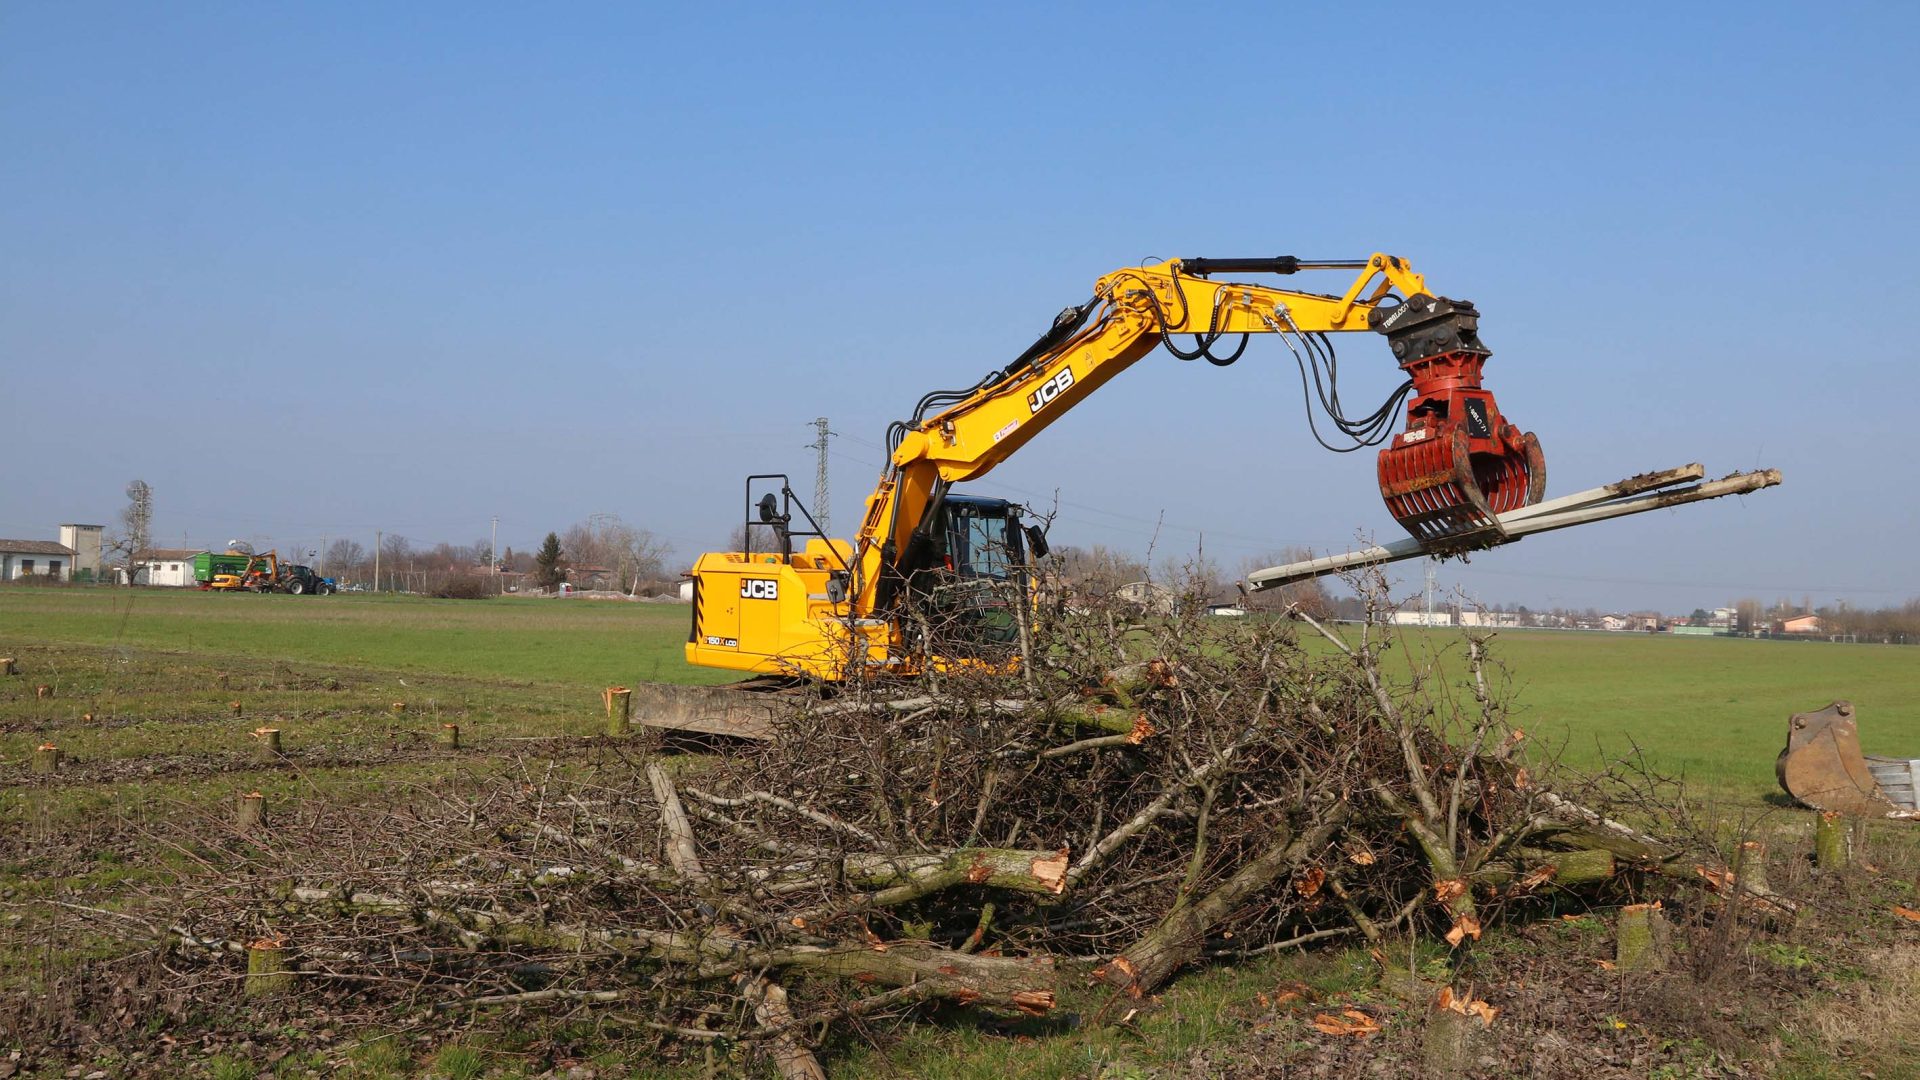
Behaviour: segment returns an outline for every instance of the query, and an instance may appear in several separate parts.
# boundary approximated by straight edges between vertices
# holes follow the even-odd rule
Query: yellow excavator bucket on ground
[[[1784,791],[1805,806],[1854,816],[1897,817],[1913,816],[1915,792],[1911,783],[1897,788],[1902,798],[1896,801],[1876,778],[1876,772],[1894,773],[1913,764],[1900,759],[1873,759],[1874,766],[1860,748],[1854,708],[1850,702],[1838,701],[1819,711],[1793,714],[1790,718],[1787,744],[1776,760],[1776,775]]]

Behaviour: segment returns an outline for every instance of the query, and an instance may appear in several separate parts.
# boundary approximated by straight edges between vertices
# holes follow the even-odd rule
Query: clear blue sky
[[[845,533],[878,469],[882,429],[929,389],[965,385],[1015,354],[1104,271],[1155,256],[1405,254],[1438,291],[1478,302],[1503,410],[1544,439],[1554,494],[1694,459],[1714,472],[1777,465],[1787,485],[1755,496],[1529,540],[1447,573],[1489,601],[1691,610],[1744,595],[1881,604],[1920,594],[1916,297],[1916,9],[1909,5],[1515,5],[1496,13],[1465,6],[1217,5],[714,5],[7,5],[0,18],[0,536],[49,538],[60,521],[110,521],[134,476],[154,486],[161,540],[251,537],[288,547],[383,528],[424,542],[484,538],[492,514],[516,549],[593,512],[615,512],[670,539],[683,559],[720,542],[739,513],[741,476],[785,469],[811,490],[810,420],[833,418],[834,522]],[[1292,362],[1260,342],[1231,370],[1154,355],[1052,429],[976,490],[1063,499],[1056,539],[1144,550],[1160,519],[1159,554],[1205,546],[1228,567],[1257,552],[1398,534],[1376,495],[1371,454],[1327,455],[1308,438]],[[1398,381],[1383,341],[1341,339],[1347,400],[1378,400]]]

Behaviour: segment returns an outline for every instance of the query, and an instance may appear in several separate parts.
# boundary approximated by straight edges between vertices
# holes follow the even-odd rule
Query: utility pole
[[[1439,562],[1438,558],[1428,558],[1425,577],[1425,626],[1433,627],[1433,597],[1435,586],[1436,571]]]
[[[501,592],[498,568],[498,551],[497,536],[498,518],[495,514],[492,518],[492,530],[490,542],[490,575],[495,586],[496,593]]]
[[[817,451],[816,483],[813,506],[819,530],[831,537],[828,456],[830,430],[828,417],[818,417],[814,422],[817,432],[817,440],[808,446]]]
[[[322,534],[317,560],[319,576],[325,577],[325,559],[327,551],[327,544],[328,538],[326,534]]]
[[[373,585],[375,592],[379,591],[380,573],[380,558],[383,536],[382,531],[376,530],[375,564]]]

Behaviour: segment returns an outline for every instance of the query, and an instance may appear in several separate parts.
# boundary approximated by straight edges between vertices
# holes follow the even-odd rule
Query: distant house
[[[1522,617],[1516,612],[1462,610],[1459,614],[1459,624],[1464,627],[1520,627]]]
[[[1392,625],[1410,626],[1449,627],[1454,625],[1454,616],[1451,612],[1395,611],[1392,615]]]
[[[1623,631],[1635,628],[1637,624],[1628,616],[1617,614],[1606,614],[1599,619],[1600,629],[1607,631]]]
[[[142,551],[133,562],[135,584],[172,587],[189,587],[197,584],[192,564],[194,557],[205,549],[162,549]]]
[[[577,590],[612,590],[618,587],[616,571],[611,568],[583,565],[567,566],[565,573],[567,583]]]
[[[1812,614],[1782,619],[1777,625],[1777,632],[1787,634],[1819,634],[1824,632],[1819,617]]]
[[[1120,586],[1115,592],[1115,597],[1122,602],[1138,606],[1144,613],[1168,615],[1174,613],[1177,597],[1173,590],[1163,585],[1146,581],[1137,581]]]
[[[49,576],[61,580],[70,580],[77,552],[66,545],[51,541],[0,539],[0,579],[9,581],[28,576]]]
[[[479,565],[468,568],[468,573],[495,583],[493,587],[496,592],[519,592],[529,575],[500,566]]]

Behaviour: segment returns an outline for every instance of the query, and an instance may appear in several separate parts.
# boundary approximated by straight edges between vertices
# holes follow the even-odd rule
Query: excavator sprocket
[[[1859,743],[1854,707],[1847,701],[1838,701],[1819,711],[1792,714],[1787,744],[1776,760],[1776,775],[1784,791],[1807,807],[1855,816],[1884,817],[1901,812],[1877,785]]]

